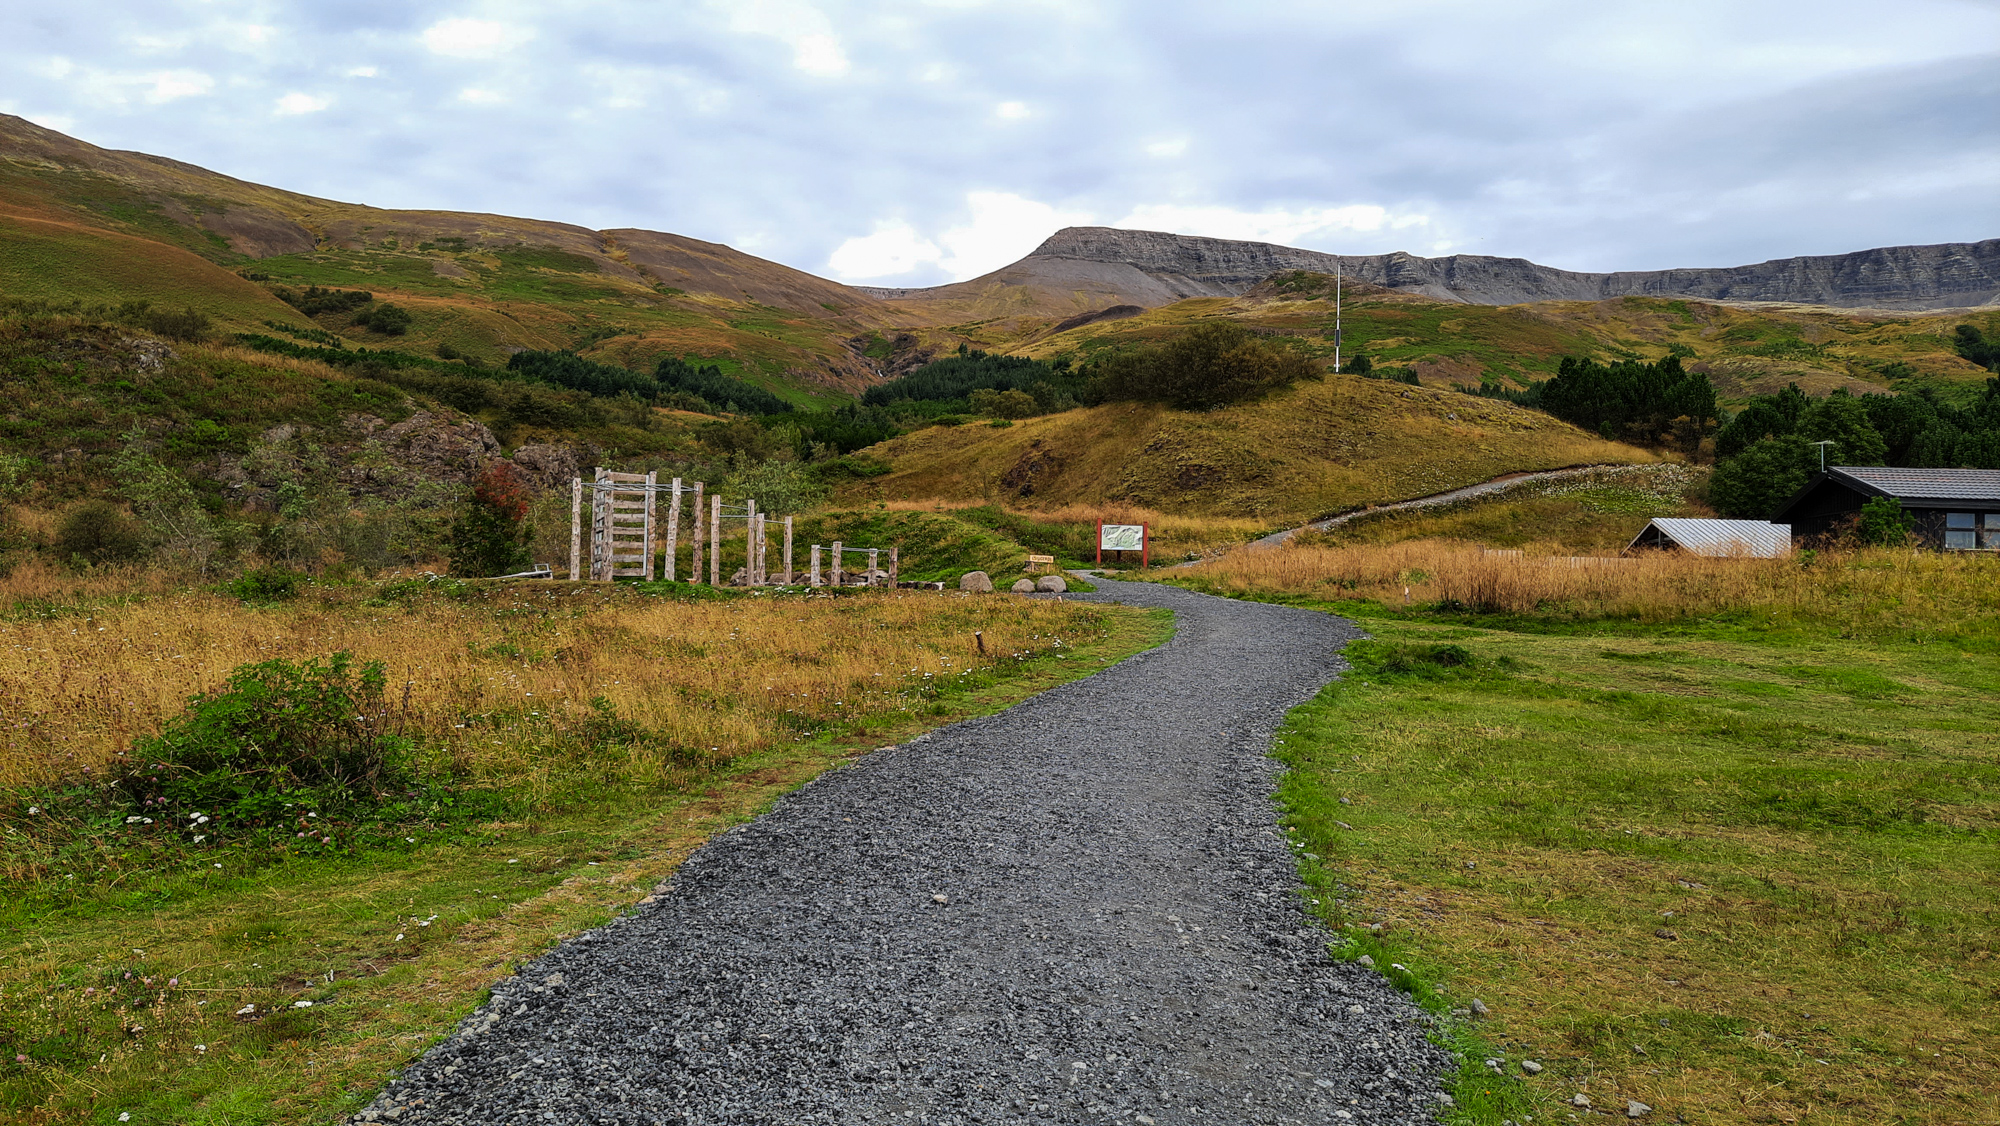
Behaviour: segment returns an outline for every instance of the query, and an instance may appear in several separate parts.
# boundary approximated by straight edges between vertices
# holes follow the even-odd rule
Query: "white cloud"
[[[378,74],[378,68],[371,65],[353,67],[344,72],[344,76],[354,78],[375,78]]]
[[[152,74],[139,78],[140,84],[152,87],[144,96],[148,102],[158,104],[186,97],[205,95],[214,87],[216,81],[210,76],[201,72],[183,69]]]
[[[873,234],[847,240],[829,257],[828,268],[837,279],[856,280],[892,277],[931,267],[958,281],[982,275],[1024,257],[1059,227],[1092,223],[1092,216],[1086,212],[1065,210],[1011,193],[975,190],[964,197],[969,221],[943,230],[933,238],[922,235],[905,220],[878,223]]]
[[[458,100],[467,104],[480,105],[498,105],[506,103],[508,99],[502,93],[482,88],[469,87],[460,90],[457,96]]]
[[[327,108],[332,103],[329,98],[297,92],[284,94],[276,103],[276,112],[282,115],[300,115],[318,112]]]
[[[1027,118],[1030,114],[1029,107],[1022,101],[1005,101],[998,104],[995,109],[995,115],[1003,120],[1019,120]]]
[[[815,77],[836,78],[846,76],[852,68],[844,47],[827,16],[814,5],[793,0],[711,0],[710,7],[728,12],[728,28],[735,33],[768,36],[793,48],[793,68]]]
[[[1147,154],[1152,156],[1165,158],[1178,157],[1185,154],[1189,145],[1189,140],[1185,137],[1180,137],[1167,140],[1158,141],[1148,144],[1144,147]]]
[[[463,58],[488,58],[516,48],[534,37],[534,30],[496,21],[467,18],[451,18],[435,23],[422,32],[421,39],[425,47],[435,54]]]
[[[809,35],[800,37],[793,42],[795,68],[818,77],[841,77],[849,71],[850,65],[839,41],[831,35]]]
[[[934,242],[923,238],[906,222],[878,223],[872,234],[846,240],[829,257],[828,268],[835,277],[855,281],[899,276],[937,262],[942,253]]]

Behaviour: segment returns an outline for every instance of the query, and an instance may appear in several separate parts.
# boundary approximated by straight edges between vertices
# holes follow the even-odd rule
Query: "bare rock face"
[[[984,571],[971,571],[962,576],[959,582],[959,589],[966,592],[977,593],[991,593],[994,589],[991,577]]]
[[[1035,590],[1044,593],[1065,593],[1067,589],[1066,581],[1061,575],[1043,575],[1035,581]]]
[[[1508,304],[1548,300],[1600,300],[1633,295],[1736,301],[1774,301],[1835,306],[1916,309],[1964,307],[2000,302],[2000,238],[1974,243],[1880,248],[1844,254],[1781,259],[1746,266],[1604,273],[1567,272],[1521,259],[1471,255],[1425,258],[1403,253],[1346,256],[1263,243],[1098,227],[1072,227],[1058,231],[1026,258],[985,277],[930,290],[881,291],[892,300],[976,291],[990,280],[1070,289],[1089,281],[1097,292],[1118,294],[1148,307],[1190,297],[1242,295],[1272,275],[1290,271],[1339,272],[1358,281],[1446,300],[1477,304]]]
[[[419,411],[381,432],[381,439],[396,460],[430,478],[464,483],[470,481],[484,464],[498,456],[499,443],[487,426],[468,419],[453,420],[427,411]]]
[[[1033,579],[1024,577],[1014,582],[1011,588],[1012,593],[1019,594],[1031,594],[1037,592],[1037,582]]]
[[[545,444],[532,444],[517,447],[511,460],[534,489],[540,491],[567,486],[570,481],[582,474],[583,459],[578,452],[570,447]]]

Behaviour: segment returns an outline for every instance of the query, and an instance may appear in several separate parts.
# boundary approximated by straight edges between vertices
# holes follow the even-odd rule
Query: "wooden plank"
[[[809,586],[815,588],[821,587],[821,546],[813,543],[810,550],[810,561]]]
[[[832,584],[836,588],[842,586],[843,581],[842,564],[843,546],[841,541],[835,540],[831,546]]]
[[[583,483],[579,476],[573,479],[572,502],[572,533],[570,549],[569,576],[571,582],[580,581],[582,522],[581,509],[582,503]]]
[[[666,522],[663,579],[670,582],[676,580],[679,523],[681,507],[682,479],[674,477],[670,485],[670,499]]]
[[[789,515],[783,518],[783,527],[782,584],[788,586],[793,583],[793,517]]]
[[[710,586],[720,586],[720,546],[721,498],[719,494],[711,495],[709,541],[710,545],[709,558]]]

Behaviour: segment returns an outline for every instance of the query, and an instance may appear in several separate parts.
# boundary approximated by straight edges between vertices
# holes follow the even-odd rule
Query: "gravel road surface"
[[[1342,669],[1337,650],[1358,632],[1343,620],[1315,612],[1219,599],[1156,585],[1108,582],[1084,599],[1173,608],[1180,631],[1171,643],[1009,708],[867,756],[786,797],[767,815],[708,843],[640,910],[565,944],[496,986],[492,999],[353,1119],[360,1122],[503,1124],[1266,1123],[1433,1122],[1449,1057],[1424,1040],[1414,1007],[1375,973],[1325,957],[1325,932],[1301,910],[1295,864],[1275,824],[1270,729]]]

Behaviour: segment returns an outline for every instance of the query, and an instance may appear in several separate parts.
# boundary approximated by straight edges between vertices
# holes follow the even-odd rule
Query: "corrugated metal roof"
[[[1829,468],[1829,476],[1844,476],[1894,498],[1903,499],[2000,501],[2000,470],[1840,466]]]
[[[1783,556],[1791,551],[1791,526],[1756,520],[1682,518],[1654,518],[1648,528],[1656,528],[1668,539],[1694,554],[1715,557],[1773,558]],[[1643,529],[1633,542],[1635,547],[1646,534]]]

